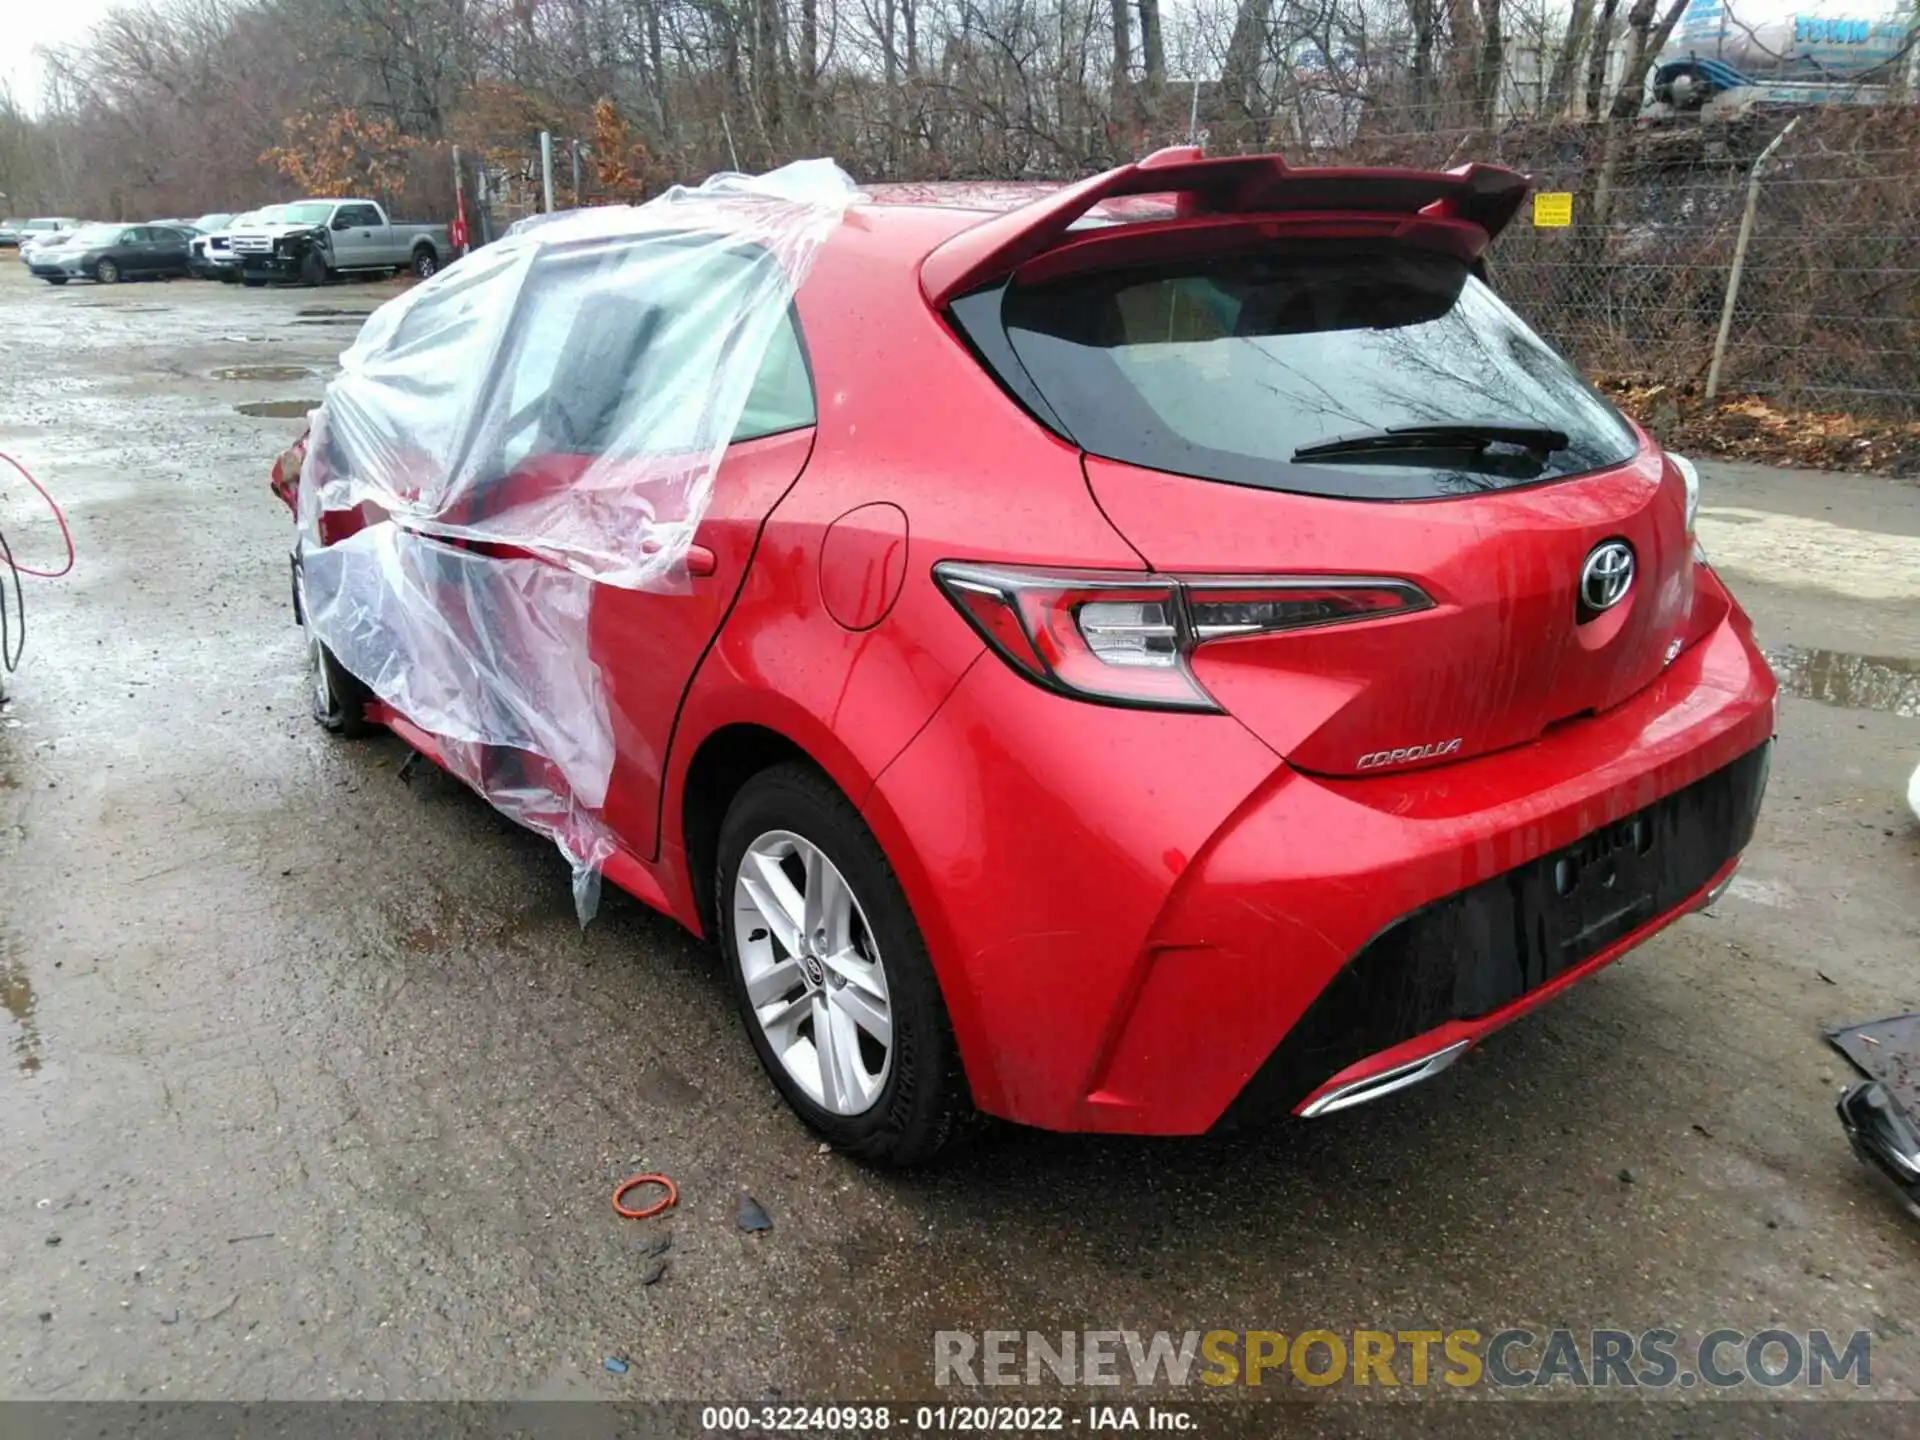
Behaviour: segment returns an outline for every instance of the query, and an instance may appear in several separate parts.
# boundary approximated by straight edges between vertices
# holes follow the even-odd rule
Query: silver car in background
[[[23,263],[30,263],[30,252],[35,246],[52,241],[60,241],[81,227],[84,222],[74,217],[35,217],[20,223],[18,231],[19,257]]]

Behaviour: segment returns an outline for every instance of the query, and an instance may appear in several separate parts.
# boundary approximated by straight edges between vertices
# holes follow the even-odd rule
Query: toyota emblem
[[[1605,541],[1593,549],[1584,562],[1579,581],[1579,602],[1583,614],[1590,617],[1612,608],[1625,597],[1633,581],[1636,565],[1633,549],[1625,542],[1617,539]]]

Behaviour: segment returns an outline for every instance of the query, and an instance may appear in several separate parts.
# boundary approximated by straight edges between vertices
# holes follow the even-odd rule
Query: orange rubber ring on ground
[[[613,1208],[622,1218],[637,1219],[649,1218],[677,1205],[677,1188],[670,1178],[657,1174],[639,1174],[628,1179],[617,1188],[613,1196]],[[630,1191],[645,1184],[653,1184],[664,1188],[665,1195],[653,1204],[637,1209],[630,1209],[622,1204],[622,1198]]]

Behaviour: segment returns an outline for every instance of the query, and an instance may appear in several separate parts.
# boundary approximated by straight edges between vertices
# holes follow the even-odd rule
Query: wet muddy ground
[[[1750,607],[1789,684],[1767,814],[1735,891],[1417,1090],[1304,1127],[1224,1141],[1153,1143],[1003,1133],[933,1174],[875,1175],[822,1153],[764,1082],[706,950],[617,894],[582,934],[557,856],[428,767],[402,783],[398,742],[332,743],[306,717],[300,647],[288,606],[287,521],[266,473],[382,286],[263,293],[197,283],[47,289],[0,254],[0,447],[28,463],[69,509],[81,560],[64,582],[28,582],[27,648],[0,731],[0,1394],[12,1397],[927,1397],[936,1328],[1608,1328],[1869,1330],[1877,1395],[1920,1396],[1920,1232],[1850,1156],[1831,1109],[1848,1067],[1822,1043],[1822,1027],[1920,1007],[1920,837],[1901,800],[1919,753],[1920,487],[1708,464],[1703,536]],[[661,1220],[624,1223],[608,1207],[615,1180],[638,1165],[674,1176],[682,1202]],[[0,480],[0,527],[30,563],[56,548],[17,486]],[[746,1235],[734,1223],[743,1194],[765,1207],[772,1230]]]

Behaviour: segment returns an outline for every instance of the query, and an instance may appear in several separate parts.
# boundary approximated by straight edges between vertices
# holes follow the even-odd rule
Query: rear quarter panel
[[[947,558],[1141,568],[1139,559],[1100,514],[1085,483],[1078,452],[1046,433],[1013,404],[930,309],[919,288],[917,258],[954,227],[954,216],[899,209],[877,215],[856,209],[820,253],[797,301],[816,390],[818,422],[808,468],[771,514],[747,581],[691,687],[673,741],[667,834],[682,846],[685,769],[703,740],[725,725],[753,722],[799,744],[857,805],[867,805],[876,780],[931,718],[984,647],[930,579],[933,564]],[[828,532],[852,512],[880,502],[905,513],[906,555],[897,598],[877,622],[856,631],[836,622],[823,597],[821,559]],[[932,872],[912,853],[922,838],[895,825],[880,836],[924,931],[966,1049],[967,976],[938,917],[946,875]],[[859,556],[897,552],[858,544],[843,549]],[[831,590],[859,589],[837,575]]]

